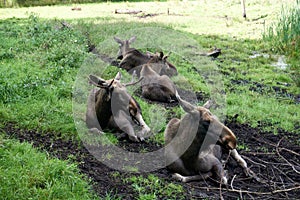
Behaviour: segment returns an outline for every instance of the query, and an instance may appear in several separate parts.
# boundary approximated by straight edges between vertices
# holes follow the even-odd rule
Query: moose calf
[[[237,144],[236,137],[232,131],[218,120],[215,116],[212,115],[208,109],[208,104],[205,104],[204,107],[196,107],[181,99],[176,91],[176,96],[179,102],[179,103],[186,113],[182,119],[173,118],[168,124],[166,128],[164,138],[165,136],[166,148],[165,155],[168,163],[172,163],[168,167],[169,170],[175,173],[172,177],[183,182],[186,182],[204,179],[211,176],[214,173],[220,178],[222,183],[227,184],[227,178],[224,172],[224,170],[220,161],[221,157],[221,146],[228,150],[232,150],[231,154],[238,163],[242,166],[246,173],[250,171],[247,167],[247,163],[240,156],[235,149]]]
[[[106,128],[120,130],[128,134],[130,140],[135,141],[143,140],[146,134],[150,132],[150,129],[144,121],[142,116],[141,109],[138,103],[126,90],[126,86],[131,85],[137,84],[140,80],[136,82],[132,82],[127,84],[123,84],[120,82],[121,78],[121,74],[119,71],[113,80],[105,80],[100,78],[93,75],[89,75],[89,82],[99,88],[92,89],[88,98],[87,110],[86,115],[86,124],[89,129],[93,129],[102,130]],[[135,124],[141,127],[141,130],[136,134],[134,131],[134,124]]]
[[[149,52],[145,54],[134,48],[129,47],[136,39],[135,35],[128,40],[124,40],[124,41],[114,36],[114,40],[119,44],[119,50],[117,56],[117,58],[122,60],[120,61],[119,67],[124,69],[130,72],[134,72],[132,71],[135,70],[139,78],[141,67],[142,65],[148,63],[150,59],[151,59],[156,55]],[[162,61],[158,59],[156,61],[157,65],[154,69],[158,74],[162,75],[166,75],[170,77],[178,74],[176,67],[165,59],[168,57],[166,56],[164,61]]]
[[[163,53],[159,53],[154,56],[153,57],[148,63],[142,66],[141,73],[141,77],[143,77],[142,84],[142,94],[145,98],[156,101],[164,102],[168,102],[168,103],[176,100],[175,93],[175,86],[174,84],[168,76],[164,75],[159,75],[155,70],[157,67],[157,60],[161,60],[161,62],[166,62],[166,57],[164,57]]]

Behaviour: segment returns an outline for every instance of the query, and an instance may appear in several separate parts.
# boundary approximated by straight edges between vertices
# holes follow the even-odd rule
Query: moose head
[[[167,60],[168,56],[164,55],[162,52],[154,54],[149,52],[145,53],[143,53],[135,48],[131,48],[130,45],[131,44],[136,40],[136,36],[132,36],[129,40],[122,40],[118,37],[114,37],[114,40],[119,44],[119,48],[117,56],[117,58],[122,60],[120,61],[119,67],[124,69],[130,72],[136,71],[138,76],[140,75],[140,72],[142,65],[148,63],[151,59],[152,65],[153,66],[155,66],[155,71],[161,75],[173,76],[178,74],[177,71],[176,67],[168,61]]]
[[[131,82],[126,84],[121,83],[121,74],[122,73],[118,72],[114,79],[109,80],[105,80],[94,75],[89,75],[89,82],[98,88],[92,90],[88,99],[88,107],[86,115],[86,124],[89,129],[96,128],[100,130],[107,128],[120,130],[128,134],[130,140],[136,141],[143,140],[145,135],[150,132],[150,129],[144,121],[142,115],[141,109],[137,101],[127,92],[126,88],[127,86],[136,84],[142,80],[142,78],[134,82],[134,74]],[[136,134],[134,130],[135,125],[141,127],[141,130]]]
[[[119,45],[119,50],[117,54],[117,59],[123,59],[123,58],[126,54],[129,51],[133,49],[134,48],[130,48],[130,44],[131,44],[136,40],[136,36],[134,36],[127,40],[122,40],[119,38],[115,36],[114,39]]]

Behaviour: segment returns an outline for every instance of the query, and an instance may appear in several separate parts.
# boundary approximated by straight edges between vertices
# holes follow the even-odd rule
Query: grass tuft
[[[290,64],[291,65],[290,70],[292,70],[292,76],[299,88],[300,84],[300,66],[299,62],[300,56],[300,25],[299,27],[300,21],[300,3],[298,0],[291,6],[283,6],[279,17],[278,21],[272,24],[267,30],[264,34],[263,37],[265,40],[270,42],[275,51],[282,53],[288,56]]]
[[[0,135],[0,181],[1,185],[0,190],[1,199],[5,200],[24,199],[92,199],[96,199],[95,195],[91,193],[91,187],[89,186],[87,178],[80,174],[76,164],[72,164],[66,161],[51,158],[44,153],[39,152],[33,148],[31,144],[25,143],[20,143],[14,140],[4,138]]]

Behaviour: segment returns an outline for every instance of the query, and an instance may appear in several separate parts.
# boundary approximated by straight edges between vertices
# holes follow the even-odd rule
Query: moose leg
[[[208,173],[201,173],[200,175],[188,176],[184,176],[177,173],[173,174],[172,178],[173,178],[180,181],[185,183],[193,181],[204,180],[211,176],[213,174],[210,172],[206,172]]]
[[[89,95],[87,105],[88,105],[86,114],[86,118],[85,119],[87,127],[91,133],[100,133],[102,134],[101,128],[99,122],[97,118],[95,107],[95,96],[98,90],[99,89],[92,89]]]
[[[227,185],[228,181],[227,176],[226,178],[225,172],[221,163],[218,159],[215,165],[214,165],[212,169],[217,175],[221,180],[221,183]]]
[[[246,161],[240,156],[236,149],[232,149],[234,150],[231,150],[231,154],[232,156],[244,170],[248,169]]]
[[[231,150],[231,154],[232,156],[243,169],[245,174],[250,177],[252,177],[258,181],[260,182],[261,180],[254,172],[247,167],[247,163],[246,162],[239,154],[236,149],[232,149],[234,150]]]
[[[200,175],[202,171],[203,172],[207,172],[210,171],[214,173],[221,179],[221,183],[222,183],[226,185],[228,181],[223,168],[222,164],[218,158],[213,154],[209,154],[203,158],[201,157],[199,158],[197,168],[199,172]],[[217,149],[216,147],[215,149]]]
[[[138,139],[139,137],[141,141],[143,141],[145,137],[151,130],[148,126],[143,119],[141,114],[139,113],[137,113],[136,118],[140,124],[140,125],[142,128],[142,130],[138,132],[137,137],[138,135]]]
[[[121,110],[115,114],[114,117],[115,124],[117,125],[117,128],[121,129],[123,131],[127,134],[128,134],[130,140],[137,142],[139,142],[139,140],[137,136],[135,135],[133,127],[130,121],[132,121],[131,120],[128,114],[127,114],[122,110]]]

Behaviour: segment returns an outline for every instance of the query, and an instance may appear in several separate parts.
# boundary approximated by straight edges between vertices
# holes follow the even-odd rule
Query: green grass
[[[33,145],[26,143],[19,143],[18,141],[4,138],[2,133],[0,136],[0,181],[1,185],[0,190],[1,199],[13,200],[32,199],[96,199],[96,196],[91,191],[90,181],[84,176],[80,174],[76,165],[68,161],[62,161],[58,159],[49,157],[46,153],[42,153],[31,146]]]
[[[167,182],[165,181],[154,175],[150,174],[146,177],[145,177],[141,175],[136,176],[134,175],[123,179],[124,184],[131,184],[132,187],[134,191],[138,193],[138,197],[136,197],[136,199],[141,200],[148,200],[165,198],[168,199],[185,199],[183,186]]]
[[[299,62],[300,56],[300,29],[299,25],[300,21],[300,2],[297,0],[295,3],[288,6],[283,6],[280,14],[277,21],[270,25],[264,35],[264,39],[272,44],[273,49],[279,53],[287,55],[290,65],[290,69],[294,72],[292,77],[300,88],[300,66]]]
[[[262,125],[262,129],[266,131],[272,131],[277,134],[278,129],[292,130],[299,125],[299,117],[298,106],[292,102],[288,101],[279,101],[272,97],[268,98],[254,92],[253,93],[237,92],[238,93],[233,93],[229,96],[227,96],[227,110],[229,116],[239,115],[238,120],[241,123],[250,123],[253,127],[257,127],[258,125]],[[259,120],[264,116],[265,120]]]
[[[209,83],[215,80],[206,77],[210,68],[219,75],[219,93],[224,94],[225,114],[230,117],[238,114],[238,122],[248,124],[253,127],[261,127],[267,131],[273,131],[276,135],[281,128],[294,134],[299,134],[299,119],[300,107],[291,98],[277,95],[273,88],[278,87],[292,95],[300,94],[300,89],[295,78],[297,63],[295,59],[300,53],[295,51],[296,55],[288,59],[291,69],[284,70],[271,66],[277,59],[269,41],[260,40],[263,25],[254,20],[264,12],[268,14],[265,23],[271,23],[282,6],[278,4],[270,5],[264,2],[263,8],[254,0],[249,3],[248,21],[241,20],[236,9],[240,5],[232,2],[232,7],[227,9],[229,18],[226,22],[223,16],[227,13],[216,6],[217,1],[212,1],[211,5],[205,4],[207,12],[197,13],[195,9],[203,8],[196,2],[188,2],[185,6],[181,1],[142,3],[109,3],[90,5],[82,5],[83,12],[74,13],[66,6],[42,7],[0,10],[0,17],[7,18],[14,16],[26,17],[22,19],[16,18],[0,20],[0,112],[0,123],[2,127],[11,122],[21,128],[55,132],[66,139],[90,139],[92,143],[102,139],[98,137],[84,138],[76,132],[86,133],[83,120],[85,115],[87,91],[92,87],[87,84],[86,74],[95,73],[106,79],[113,78],[119,69],[104,63],[87,52],[87,41],[85,32],[89,32],[90,40],[109,56],[115,57],[118,47],[113,40],[112,36],[117,35],[123,38],[131,36],[139,29],[139,36],[134,46],[141,49],[172,51],[169,60],[177,66],[180,76],[173,78],[174,82],[184,89],[203,92],[207,96],[213,95]],[[180,117],[184,112],[178,107],[166,109],[162,106],[151,104],[137,97],[143,111],[144,119],[151,128],[154,134],[149,140],[160,144],[164,144],[163,133],[169,118]],[[150,174],[149,177],[133,176],[127,180],[139,195],[139,199],[151,199],[163,196],[174,197],[175,193],[182,193],[180,186],[172,185]],[[134,9],[140,6],[144,8],[148,6],[148,12],[165,12],[167,7],[172,6],[171,12],[183,14],[187,17],[163,15],[146,20],[128,16],[111,14],[113,9],[126,7]],[[48,169],[58,173],[65,170],[71,173],[66,166],[71,166],[72,175],[67,179],[55,179],[58,184],[72,183],[74,177],[80,177],[75,165],[64,162],[59,164],[61,171],[56,172],[57,165],[60,161],[47,157],[36,161],[37,167],[49,165]],[[24,152],[23,148],[32,151],[32,147],[5,139],[0,142],[0,150],[6,153],[5,160],[15,159],[26,160],[28,155],[16,151]],[[39,177],[43,180],[33,180],[33,186],[20,181],[22,177],[7,176],[8,183],[21,182],[15,186],[16,190],[40,192],[37,185],[48,180],[46,174],[37,170],[37,174],[32,177]],[[202,53],[215,46],[222,48],[222,55],[214,61],[193,55],[193,48],[187,48],[187,44],[199,47],[196,53]],[[154,46],[153,39],[145,43],[144,37],[150,28],[162,31],[152,35],[160,45]],[[114,134],[107,133],[104,142],[117,144],[118,140]],[[65,18],[72,28],[62,28],[59,18]],[[250,58],[255,52],[269,54],[269,58],[260,57]],[[168,39],[177,37],[183,40],[175,40],[173,47],[168,45]],[[131,77],[122,69],[124,82],[129,82]],[[16,170],[1,166],[7,174],[14,174]],[[203,13],[218,13],[217,17],[204,17]],[[25,11],[36,11],[41,16],[25,14]],[[107,199],[118,197],[108,191]],[[19,173],[25,175],[30,172],[20,168]],[[240,144],[239,149],[246,149],[248,144]],[[222,7],[226,9],[229,3],[221,2]],[[201,18],[202,20],[194,26],[195,19]],[[83,195],[90,195],[86,186]],[[132,93],[137,89],[132,87],[127,89]],[[90,9],[89,15],[83,10]],[[77,98],[72,103],[72,95]],[[61,191],[53,193],[61,196]],[[153,184],[148,191],[146,186]],[[263,89],[258,88],[259,83]],[[61,187],[67,191],[66,186]],[[104,155],[109,159],[109,155]]]

